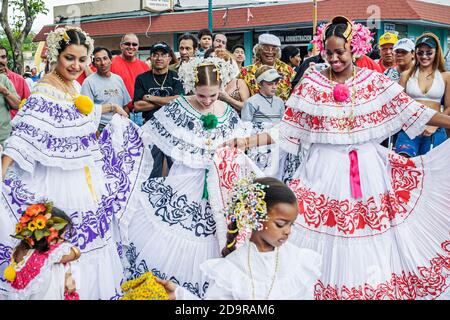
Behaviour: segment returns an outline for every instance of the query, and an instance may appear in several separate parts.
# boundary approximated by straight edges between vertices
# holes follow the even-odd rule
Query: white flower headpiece
[[[67,31],[71,30],[75,30],[83,34],[86,38],[86,43],[88,46],[88,58],[91,57],[94,50],[94,40],[85,32],[81,28],[73,26],[67,26],[58,28],[50,32],[47,36],[46,42],[48,47],[47,58],[50,62],[56,62],[59,54],[57,49],[61,49],[60,42],[64,40],[67,44],[70,40]]]
[[[227,84],[234,78],[239,74],[239,69],[234,63],[228,62],[223,59],[215,57],[209,57],[205,59],[198,57],[191,59],[188,63],[182,63],[180,67],[178,72],[180,79],[182,79],[185,93],[194,92],[195,86],[198,79],[197,75],[198,71],[197,70],[199,66],[206,65],[214,65],[216,68],[221,81],[221,89],[224,89]]]

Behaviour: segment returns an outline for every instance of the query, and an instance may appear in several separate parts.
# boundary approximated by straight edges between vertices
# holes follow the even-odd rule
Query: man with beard
[[[177,71],[169,70],[169,65],[171,61],[171,48],[164,42],[158,42],[151,47],[150,54],[152,69],[138,76],[136,80],[134,94],[134,107],[137,112],[143,112],[144,122],[149,121],[160,107],[169,103],[180,95],[184,94],[183,84],[178,77]],[[152,150],[152,155],[154,159],[154,167],[151,173],[151,178],[156,177],[161,177],[164,159],[167,159],[168,168],[170,169],[172,162],[161,150],[154,146]]]
[[[94,103],[97,104],[106,105],[111,108],[111,112],[106,113],[102,113],[99,128],[100,133],[113,117],[113,111],[118,105],[122,108],[128,104],[131,100],[122,78],[115,74],[111,73],[111,53],[107,48],[97,47],[93,52],[93,63],[96,68],[97,72],[90,75],[86,78],[82,85],[81,94],[89,96]]]
[[[127,34],[123,36],[120,44],[121,54],[112,59],[111,72],[120,76],[125,84],[130,97],[134,97],[134,90],[136,77],[142,73],[149,70],[149,68],[147,64],[137,58],[139,47],[139,38],[134,34]],[[133,111],[133,103],[131,102],[124,108],[127,113],[133,112],[130,115],[130,119],[139,125],[143,124],[142,112],[135,114]]]
[[[0,74],[4,74],[9,80],[13,84],[15,91],[18,95],[20,100],[28,98],[30,94],[30,90],[28,85],[25,79],[20,75],[12,71],[7,68],[8,59],[6,47],[0,46]],[[11,108],[10,112],[11,120],[15,115],[17,113],[17,109]]]

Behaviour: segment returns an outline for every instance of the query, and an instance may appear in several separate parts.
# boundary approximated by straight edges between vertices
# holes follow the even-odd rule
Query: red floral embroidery
[[[39,251],[34,251],[28,259],[22,269],[16,272],[16,279],[12,282],[11,286],[16,289],[23,289],[40,273],[41,269],[48,257],[60,244],[52,244],[49,250],[43,253],[37,252]]]
[[[319,280],[315,286],[315,300],[322,300],[411,300],[421,298],[437,298],[449,287],[450,265],[450,241],[446,241],[440,245],[445,252],[445,256],[437,253],[435,257],[431,259],[429,267],[421,266],[417,267],[417,272],[413,273],[404,271],[400,274],[393,273],[390,280],[379,284],[375,287],[366,283],[360,286],[350,288],[344,285],[339,288],[339,286],[325,285]]]
[[[402,92],[387,103],[383,105],[380,109],[373,112],[352,117],[320,116],[314,116],[302,111],[296,111],[289,107],[287,108],[282,121],[291,126],[304,130],[314,132],[326,132],[339,133],[346,129],[347,133],[349,128],[353,132],[361,131],[373,128],[387,122],[396,117],[406,109],[409,107],[412,100],[408,98],[404,92]],[[417,112],[407,121],[414,123],[416,119],[422,115],[422,112]],[[425,106],[419,106],[423,112],[425,110]],[[405,129],[409,126],[405,126]]]
[[[391,227],[391,221],[394,219],[405,219],[410,213],[413,205],[409,203],[411,196],[411,192],[422,188],[423,173],[421,169],[418,169],[413,161],[393,153],[389,155],[391,169],[391,183],[393,191],[379,195],[377,200],[374,195],[370,197],[365,201],[352,201],[348,199],[340,200],[333,199],[323,194],[319,194],[302,185],[301,180],[295,179],[291,182],[290,187],[296,195],[299,203],[299,213],[303,218],[306,225],[316,228],[323,226],[335,228],[346,235],[350,235],[354,234],[356,230],[361,230],[367,228],[381,232]]]

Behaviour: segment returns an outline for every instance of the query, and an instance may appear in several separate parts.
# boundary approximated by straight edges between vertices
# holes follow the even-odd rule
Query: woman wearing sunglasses
[[[439,112],[446,114],[450,114],[450,73],[445,71],[443,53],[437,36],[432,33],[425,33],[417,39],[415,46],[415,64],[411,69],[403,73],[399,83],[404,87],[407,94],[417,101]],[[413,139],[409,138],[404,131],[400,131],[396,146],[396,152],[407,157],[413,157],[424,154],[447,139],[446,129],[433,126],[426,126],[425,132]],[[441,107],[443,100],[443,108]]]

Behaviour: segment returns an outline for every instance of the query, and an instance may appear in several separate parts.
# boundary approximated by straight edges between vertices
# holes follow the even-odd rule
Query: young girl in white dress
[[[76,290],[76,282],[72,276],[71,262],[77,260],[81,254],[80,250],[64,239],[64,235],[71,230],[72,226],[70,219],[66,214],[49,203],[40,203],[31,205],[25,210],[16,226],[13,237],[20,240],[11,255],[9,266],[4,270],[4,277],[9,283],[7,298],[13,300],[79,300],[79,296]]]
[[[319,279],[322,257],[317,253],[308,249],[301,249],[288,242],[291,229],[298,214],[298,204],[294,193],[282,182],[274,178],[260,178],[253,180],[253,176],[249,175],[240,179],[234,184],[231,197],[226,210],[228,225],[226,246],[222,250],[222,258],[211,259],[204,262],[199,266],[201,271],[206,277],[210,284],[203,299],[244,300],[257,300],[295,299],[306,300],[314,298],[314,284]],[[187,290],[167,280],[156,280],[165,287],[170,299],[184,300],[199,299]],[[248,231],[252,232],[249,241],[243,240],[243,235]]]

